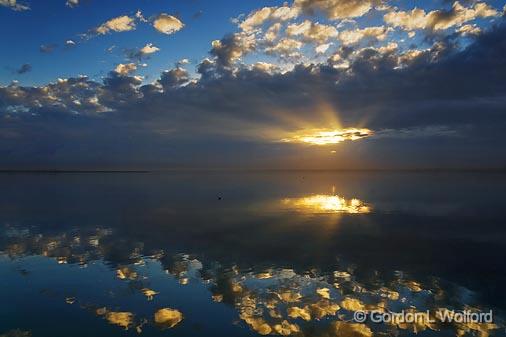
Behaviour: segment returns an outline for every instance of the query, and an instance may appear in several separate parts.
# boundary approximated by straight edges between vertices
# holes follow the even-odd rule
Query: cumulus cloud
[[[286,34],[291,37],[297,36],[301,36],[304,41],[317,43],[319,44],[324,43],[328,40],[337,36],[338,34],[337,30],[334,26],[317,23],[312,22],[308,20],[306,20],[299,24],[293,24],[288,26],[286,30]]]
[[[151,43],[147,43],[144,47],[136,49],[137,48],[131,49],[129,49],[125,50],[126,57],[131,60],[138,62],[139,62],[150,55],[160,51],[160,48],[157,47]]]
[[[267,29],[267,30],[264,35],[264,39],[268,42],[271,42],[275,40],[278,36],[282,27],[280,23],[276,23]]]
[[[161,13],[155,19],[153,23],[153,27],[158,31],[165,34],[169,35],[181,30],[184,26],[183,22],[177,18],[169,14]]]
[[[486,3],[481,2],[475,3],[473,7],[465,7],[456,1],[450,10],[435,10],[427,13],[422,9],[416,8],[409,11],[396,11],[390,12],[384,15],[384,20],[387,24],[407,30],[425,29],[434,30],[444,30],[454,26],[460,26],[465,23],[480,18],[494,17],[499,15],[498,11]]]
[[[3,6],[11,9],[15,11],[23,11],[30,10],[30,7],[27,5],[18,3],[16,0],[0,0],[0,6]]]
[[[301,9],[310,14],[315,14],[315,12],[321,12],[332,20],[353,18],[360,17],[369,12],[379,1],[371,0],[294,0],[294,6]]]
[[[314,128],[328,127],[325,117],[330,112],[347,127],[365,127],[380,135],[387,134],[391,136],[377,139],[373,137],[352,144],[346,158],[396,165],[421,163],[442,164],[441,158],[451,164],[471,162],[485,158],[485,165],[498,164],[505,156],[503,131],[506,124],[504,113],[506,106],[504,74],[506,69],[503,55],[506,51],[506,26],[497,26],[480,34],[463,48],[453,44],[442,46],[440,42],[429,48],[408,51],[391,43],[375,48],[370,47],[340,46],[333,60],[320,64],[298,64],[291,70],[278,71],[274,65],[258,63],[250,66],[227,70],[230,60],[245,54],[234,49],[242,44],[232,36],[216,45],[211,59],[203,60],[199,66],[200,79],[192,79],[186,70],[179,67],[164,72],[157,81],[143,85],[141,78],[114,70],[100,82],[83,77],[64,79],[39,87],[23,87],[16,83],[0,87],[0,117],[10,123],[0,123],[0,133],[7,128],[18,135],[15,143],[0,142],[1,162],[19,162],[37,152],[40,162],[57,163],[64,159],[81,160],[83,153],[74,149],[104,149],[99,152],[89,151],[91,161],[110,157],[123,162],[155,162],[161,158],[170,158],[162,163],[194,162],[207,153],[222,153],[225,147],[235,163],[242,157],[246,163],[262,160],[268,164],[278,160],[286,164],[289,158],[300,157],[301,149],[292,144],[272,145],[286,134],[306,126]],[[284,41],[286,45],[293,45],[287,51],[298,50],[298,42]],[[434,135],[449,138],[435,146]],[[66,144],[66,147],[45,149],[42,145]],[[333,67],[337,62],[348,62],[347,68]],[[405,66],[399,67],[400,57],[406,57]],[[304,153],[305,162],[310,158],[310,153]],[[400,135],[401,141],[392,136]]]
[[[210,54],[216,57],[219,65],[227,67],[231,65],[235,61],[239,59],[244,55],[254,50],[256,46],[256,40],[254,35],[250,35],[246,33],[237,33],[226,36],[219,40],[212,41],[212,48]]]
[[[315,47],[315,52],[318,54],[323,54],[329,49],[332,44],[333,43],[325,43],[327,44],[322,44]]]
[[[120,75],[121,75],[125,76],[133,72],[137,69],[137,65],[135,63],[121,64],[121,63],[117,65],[114,71]]]
[[[96,33],[100,35],[104,35],[113,32],[122,32],[134,30],[136,29],[135,19],[126,15],[120,16],[109,20],[99,26],[95,29]]]
[[[32,70],[32,66],[29,64],[22,64],[20,68],[16,70],[16,73],[19,74],[24,74],[31,71]]]
[[[186,58],[184,58],[176,62],[176,66],[178,67],[182,67],[182,66],[190,64],[190,60]]]
[[[152,44],[153,43],[148,43],[142,48],[140,50],[141,53],[146,55],[149,54],[155,53],[159,51],[160,49]]]
[[[65,40],[65,47],[70,48],[74,47],[76,45],[75,41],[71,40],[67,40],[66,42]]]
[[[251,13],[240,23],[239,27],[244,31],[250,31],[257,27],[262,25],[268,21],[286,21],[295,18],[299,15],[300,10],[295,7],[290,7],[286,4],[279,7],[265,7],[261,9],[255,11]]]
[[[464,36],[475,36],[481,34],[482,31],[480,27],[479,27],[475,25],[467,24],[460,27],[456,30],[457,32],[458,33]]]
[[[53,83],[38,87],[23,87],[15,83],[5,87],[0,87],[0,96],[2,103],[0,103],[0,111],[9,106],[23,107],[26,110],[36,115],[40,109],[54,112],[71,113],[78,111],[81,113],[98,113],[109,110],[100,104],[98,96],[102,90],[103,85],[89,80],[86,76],[67,79],[59,79]]]
[[[279,71],[279,66],[276,65],[271,63],[265,62],[256,62],[252,67],[253,70],[259,71],[267,73],[272,74],[278,71]]]
[[[385,40],[390,30],[386,27],[382,26],[375,27],[368,27],[361,29],[349,30],[341,31],[339,34],[339,39],[344,45],[348,45],[355,44],[359,42],[365,38],[373,38],[380,41]]]
[[[278,55],[284,57],[296,57],[299,55],[297,51],[302,48],[303,44],[302,42],[294,39],[288,38],[283,38],[277,43],[274,46],[265,48],[266,53],[271,54]]]
[[[181,86],[185,84],[190,80],[188,72],[184,69],[180,67],[176,67],[176,68],[163,72],[158,82],[162,87],[165,90],[173,89]]]

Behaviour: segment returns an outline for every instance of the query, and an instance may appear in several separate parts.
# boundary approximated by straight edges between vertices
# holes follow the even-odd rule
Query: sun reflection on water
[[[330,195],[318,194],[312,196],[296,198],[286,198],[282,200],[282,205],[289,208],[305,213],[336,213],[359,214],[366,214],[371,212],[372,210],[371,206],[356,198],[349,200],[337,195]]]

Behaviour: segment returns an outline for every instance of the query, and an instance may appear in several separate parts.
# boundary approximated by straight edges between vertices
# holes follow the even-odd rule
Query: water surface
[[[0,174],[0,217],[0,336],[135,336],[247,336],[272,335],[318,336],[504,336],[506,236],[506,175],[489,173],[298,172],[185,173]],[[356,311],[402,312],[434,312],[443,308],[449,310],[494,311],[494,324],[423,323],[417,324],[354,322],[353,316]]]

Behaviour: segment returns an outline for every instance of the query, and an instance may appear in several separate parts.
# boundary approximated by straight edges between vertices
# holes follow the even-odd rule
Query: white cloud
[[[185,65],[190,64],[190,60],[186,58],[184,58],[180,60],[176,63],[178,65],[176,66],[181,66]]]
[[[260,26],[264,23],[269,20],[278,21],[286,21],[295,18],[299,15],[299,9],[294,7],[290,7],[285,5],[278,7],[265,7],[261,9],[255,11],[249,14],[246,18],[239,26],[244,31],[251,31],[256,27]]]
[[[72,8],[78,6],[80,1],[81,0],[67,0],[66,5]]]
[[[319,11],[326,15],[328,18],[333,20],[351,18],[360,17],[370,11],[376,3],[380,4],[380,1],[372,0],[294,0],[294,6],[303,9],[303,10],[312,14],[316,11]]]
[[[274,41],[278,36],[279,33],[281,29],[281,25],[280,23],[276,23],[267,29],[267,30],[264,36],[265,40],[269,41],[270,42]]]
[[[16,11],[21,11],[30,10],[30,7],[27,5],[20,4],[15,0],[0,0],[0,6],[8,7],[9,8]]]
[[[334,26],[326,25],[305,20],[303,23],[297,24],[289,25],[286,30],[286,34],[291,37],[296,36],[302,36],[305,41],[318,43],[320,44],[325,42],[329,39],[337,36],[338,34],[337,30]]]
[[[315,52],[318,54],[323,54],[329,49],[332,44],[333,43],[325,43],[327,44],[322,44],[315,47]]]
[[[182,29],[184,26],[183,22],[182,22],[177,18],[171,15],[163,13],[160,13],[156,18],[153,23],[153,27],[160,32],[169,35],[174,33]]]
[[[297,40],[288,38],[283,38],[285,39],[280,40],[277,44],[271,47],[269,47],[265,49],[266,53],[271,54],[277,54],[283,56],[290,56],[295,55],[292,53],[300,49],[303,45],[303,43]]]
[[[479,27],[475,25],[467,24],[460,27],[456,30],[457,32],[464,36],[474,35],[478,35],[481,34],[482,31],[480,27]]]
[[[257,62],[251,67],[255,70],[258,70],[263,72],[271,74],[278,70],[278,66],[274,64],[265,62]]]
[[[361,29],[349,30],[343,31],[339,33],[339,39],[344,45],[348,45],[353,44],[360,42],[363,38],[373,38],[381,41],[385,39],[387,35],[390,30],[383,26],[379,26],[375,27],[369,27]]]
[[[117,32],[121,32],[134,30],[136,27],[134,19],[130,17],[125,15],[111,19],[107,21],[95,29],[97,34],[102,35],[109,33],[112,31]]]
[[[135,63],[121,64],[121,63],[117,65],[115,69],[115,72],[123,76],[125,76],[133,72],[137,69],[137,65]]]
[[[144,47],[140,49],[140,53],[144,54],[145,55],[155,53],[159,51],[160,49],[152,44],[153,43],[149,43],[144,46]]]
[[[498,11],[489,5],[483,2],[477,3],[472,7],[464,7],[457,0],[450,10],[436,10],[426,13],[424,9],[415,8],[410,11],[405,11],[391,12],[384,15],[385,22],[395,27],[399,27],[410,31],[418,29],[443,30],[455,26],[460,26],[465,23],[480,18],[484,18],[498,16]]]

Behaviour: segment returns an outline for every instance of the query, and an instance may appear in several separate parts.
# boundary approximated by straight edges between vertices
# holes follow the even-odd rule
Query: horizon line
[[[153,169],[0,169],[0,173],[55,173],[53,174],[62,173],[146,173],[195,172],[285,172],[414,172],[412,173],[421,172],[435,173],[438,172],[475,172],[506,173],[506,167],[470,168],[442,168],[435,167],[431,168],[175,168]]]

